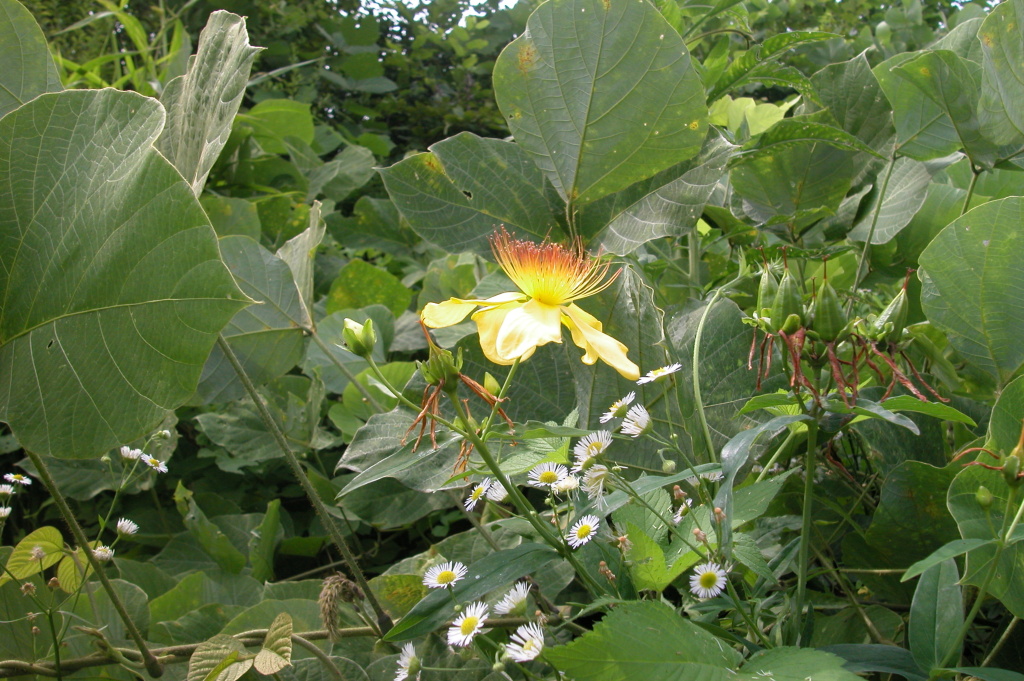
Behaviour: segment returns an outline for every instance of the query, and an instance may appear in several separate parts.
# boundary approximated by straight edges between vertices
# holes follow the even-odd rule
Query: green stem
[[[376,377],[392,394],[396,396],[399,402],[405,406],[417,412],[421,412],[421,406],[411,401],[399,390],[391,384],[371,357],[367,357],[366,359],[370,366]],[[431,414],[429,417],[455,432],[463,432],[455,424],[436,414]]]
[[[482,436],[486,439],[501,402],[505,397],[511,385],[512,379],[516,372],[520,363],[520,359],[516,358],[511,366],[497,397],[489,415],[483,424],[481,430]]]
[[[751,618],[746,611],[731,581],[727,577],[726,582],[727,591],[737,610],[744,621],[747,625],[750,632],[754,633],[758,639],[765,648],[770,648],[774,647],[762,631]]]
[[[960,214],[962,216],[967,212],[971,200],[972,200],[977,181],[982,171],[977,171],[973,165],[971,166],[972,176],[962,208]]]
[[[340,681],[344,681],[345,676],[329,656],[315,644],[299,635],[292,633],[291,640],[311,653],[332,673],[334,677]]]
[[[46,613],[50,628],[54,647],[54,665],[58,681],[61,681],[63,677],[62,673],[60,651],[60,642],[58,637],[53,615],[52,609],[47,609]]]
[[[1020,622],[1020,617],[1014,616],[1009,623],[1001,636],[986,657],[985,657],[980,666],[985,667],[989,665],[1007,641],[1015,626]]]
[[[387,411],[377,400],[366,386],[357,380],[355,376],[350,369],[335,356],[327,344],[323,341],[315,330],[307,328],[306,331],[328,358],[356,388],[362,396],[375,411],[379,413]]]
[[[702,286],[700,273],[701,251],[701,237],[696,227],[694,227],[688,236],[688,271],[689,286],[699,291],[702,290]]]
[[[371,589],[353,554],[322,500],[307,477],[298,459],[288,445],[283,433],[264,403],[256,388],[242,366],[230,345],[222,335],[218,335],[217,343],[231,364],[254,404],[261,418],[271,434],[313,506],[319,518],[342,555],[349,570],[370,604],[377,618],[377,623],[381,633],[386,633],[392,626],[392,621],[384,611]]]
[[[805,463],[805,475],[802,510],[802,519],[800,543],[798,559],[798,582],[794,608],[795,627],[796,637],[800,635],[804,604],[806,599],[807,576],[811,544],[813,497],[814,478],[816,466],[817,433],[818,427],[815,419],[807,423],[807,431]]]
[[[101,564],[90,549],[90,543],[74,514],[50,473],[42,457],[32,451],[24,450],[36,468],[40,479],[49,492],[69,527],[78,546],[82,548],[84,554],[108,595],[114,608],[124,623],[126,631],[138,648],[148,673],[154,678],[163,675],[163,667],[150,651],[139,629],[135,624],[106,574]]]
[[[896,159],[896,154],[894,153],[889,162],[872,218],[872,220],[865,243],[860,255],[853,283],[851,289],[855,290],[859,284],[864,275],[864,271],[870,252],[872,240],[873,239],[881,209],[894,166]],[[852,298],[848,301],[847,308],[847,312],[849,315],[853,300]]]
[[[799,436],[796,430],[790,430],[786,437],[760,472],[755,482],[760,482],[768,475],[770,470],[787,451],[793,442]]]

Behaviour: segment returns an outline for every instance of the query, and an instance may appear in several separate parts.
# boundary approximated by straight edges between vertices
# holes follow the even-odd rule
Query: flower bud
[[[367,319],[366,324],[361,324],[351,319],[345,319],[342,331],[342,336],[346,345],[351,352],[356,355],[364,358],[368,357],[372,354],[376,340],[376,336],[373,330],[372,319]]]
[[[988,509],[993,503],[993,494],[988,488],[983,485],[979,485],[975,495],[978,504],[984,509]]]
[[[485,372],[483,384],[484,388],[490,393],[495,396],[499,394],[501,390],[501,386],[498,382],[489,372]]]
[[[501,662],[495,662],[492,666],[492,671],[499,674],[505,671],[506,665]]]
[[[666,474],[672,474],[676,472],[677,466],[676,461],[669,459],[662,459],[662,471]]]

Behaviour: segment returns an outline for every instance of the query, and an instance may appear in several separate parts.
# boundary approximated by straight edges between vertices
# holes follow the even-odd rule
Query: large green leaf
[[[44,34],[30,12],[16,0],[0,0],[0,71],[0,118],[40,94],[60,91],[62,86],[55,64],[50,54]]]
[[[0,264],[0,290],[4,291],[0,327],[0,412],[25,448],[68,458],[91,458],[143,435],[192,394],[217,333],[246,302],[220,258],[213,229],[182,176],[151,146],[163,127],[163,110],[157,101],[126,91],[73,91],[43,95],[0,120]]]
[[[908,84],[933,101],[939,109],[951,122],[961,146],[974,163],[986,167],[991,167],[1000,153],[996,146],[982,135],[977,110],[980,93],[980,67],[949,50],[939,50],[925,52],[891,69]]]
[[[979,114],[982,131],[995,142],[1002,144],[1021,141],[1024,136],[1024,1],[1012,0],[994,8],[985,19],[978,34],[983,56],[983,68]]]
[[[879,153],[888,154],[891,150],[895,135],[891,109],[872,73],[866,55],[862,53],[849,61],[828,65],[812,76],[811,80],[822,102],[842,129],[856,137]]]
[[[984,204],[970,211],[943,229],[920,256],[922,288],[921,302],[925,313],[933,324],[946,332],[952,345],[962,357],[1004,385],[1024,363],[1024,271],[1019,261],[1024,245],[1024,198],[1012,197]]]
[[[735,148],[717,132],[711,131],[699,156],[670,168],[583,208],[578,217],[581,234],[594,245],[605,251],[617,254],[628,254],[647,241],[666,236],[680,237],[688,234],[697,222],[705,204],[714,188],[725,173],[725,167]]]
[[[211,14],[199,37],[197,54],[190,58],[187,73],[170,81],[160,96],[167,111],[167,125],[155,146],[179,170],[197,196],[202,192],[209,172],[227,141],[247,84],[253,61],[261,48],[250,46],[244,18],[224,11],[217,11]]]
[[[581,205],[625,188],[698,154],[708,128],[704,89],[681,37],[649,2],[609,2],[605,0],[551,0],[541,5],[529,18],[525,33],[505,48],[494,65],[495,96],[515,138],[543,171],[565,201]]]
[[[901,53],[876,66],[873,72],[886,97],[892,106],[893,118],[897,132],[897,150],[902,154],[918,160],[924,161],[948,155],[958,150],[960,145],[953,123],[937,103],[914,87],[909,87],[906,81],[893,69],[913,59],[918,53]]]
[[[949,489],[947,503],[950,511],[955,518],[964,539],[994,540],[1005,522],[1004,518],[1010,491],[1000,472],[986,469],[979,466],[967,466],[957,475]],[[988,584],[988,593],[999,600],[1017,617],[1024,617],[1024,542],[1018,542],[1004,548],[995,567],[992,580]],[[962,583],[978,586],[985,582],[991,569],[997,548],[996,544],[988,543],[968,551],[966,568]],[[982,484],[992,493],[993,499],[991,506],[985,510],[977,501],[977,491]],[[1016,507],[1010,507],[1011,515],[1016,512]]]
[[[722,681],[736,677],[731,669],[741,661],[739,654],[716,638],[660,602],[644,601],[623,604],[615,608],[590,631],[567,645],[546,649],[544,654],[557,668],[578,681],[630,681],[634,679],[656,679],[660,681]]]
[[[835,34],[816,31],[787,31],[768,38],[760,45],[754,47],[736,57],[710,90],[707,101],[714,101],[727,92],[738,88],[751,82],[757,82],[794,88],[813,99],[817,94],[808,80],[793,67],[779,65],[775,62],[791,49],[800,45],[835,38]]]
[[[500,224],[521,237],[528,235],[540,239],[560,229],[555,216],[563,212],[553,188],[519,145],[501,140],[481,138],[470,133],[462,133],[431,146],[428,153],[415,155],[379,172],[394,203],[416,233],[426,240],[454,253],[472,251],[483,254],[491,253],[488,238]]]
[[[948,654],[961,642],[957,635],[964,619],[962,594],[958,584],[959,576],[955,560],[950,558],[931,567],[922,574],[915,591],[910,613],[908,641],[909,647],[917,663],[924,669],[931,669],[943,664]]]
[[[304,338],[302,329],[310,323],[288,264],[247,236],[229,236],[220,240],[221,251],[226,264],[244,293],[258,303],[239,311],[224,329],[223,334],[254,383],[260,385],[286,373],[302,359]],[[200,403],[224,402],[241,397],[247,393],[235,371],[220,348],[215,346],[207,361],[195,396]]]
[[[870,232],[872,244],[882,244],[887,243],[897,236],[908,224],[923,204],[927,195],[926,189],[932,177],[925,164],[906,157],[902,157],[896,160],[888,179],[879,178],[878,188],[862,219],[848,235],[851,240],[866,241]]]

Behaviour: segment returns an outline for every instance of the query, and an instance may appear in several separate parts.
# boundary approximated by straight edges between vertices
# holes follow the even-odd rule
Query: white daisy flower
[[[623,398],[615,402],[609,407],[609,411],[600,417],[600,423],[606,423],[615,418],[620,418],[624,417],[630,404],[635,400],[636,394],[632,391]]]
[[[523,614],[530,587],[529,583],[522,581],[518,581],[512,588],[495,606],[495,614],[502,615]]]
[[[654,382],[669,375],[679,371],[683,366],[679,363],[675,363],[670,365],[653,370],[649,372],[638,380],[637,383],[642,385],[643,384]]]
[[[610,431],[599,431],[588,435],[580,439],[574,448],[575,461],[574,472],[581,470],[585,462],[600,456],[607,450],[612,441],[612,435]]]
[[[538,623],[528,623],[519,627],[511,637],[511,642],[506,645],[506,651],[509,657],[516,662],[522,663],[534,660],[541,652],[544,646],[544,631]]]
[[[600,521],[598,517],[592,514],[588,514],[579,519],[572,527],[566,538],[571,548],[576,549],[592,540],[596,534],[600,526]]]
[[[589,498],[600,503],[605,493],[604,486],[610,474],[609,468],[604,465],[599,464],[591,466],[584,474],[582,486]]]
[[[507,498],[508,493],[504,486],[496,479],[492,481],[492,482],[486,494],[487,498],[492,501],[498,503],[503,501]]]
[[[167,473],[168,469],[165,463],[154,457],[147,455],[145,455],[140,452],[140,460],[158,473]]]
[[[9,517],[11,513],[11,507],[4,506],[0,506],[0,519],[5,519]]]
[[[465,577],[468,571],[466,566],[460,562],[456,561],[452,561],[431,567],[425,574],[423,580],[423,584],[429,588],[440,588],[453,587],[455,583]]]
[[[401,651],[398,661],[398,668],[395,676],[394,681],[403,681],[409,678],[420,679],[420,662],[413,644],[410,642],[404,645]]]
[[[9,473],[4,475],[4,479],[9,483],[13,483],[24,486],[28,486],[32,484],[32,479],[20,473]]]
[[[480,500],[486,496],[492,483],[492,478],[486,478],[474,487],[469,496],[465,499],[464,504],[467,511],[472,511]]]
[[[482,630],[484,622],[489,614],[489,606],[483,602],[475,602],[466,607],[447,632],[447,640],[450,645],[464,647],[469,645],[477,634]]]
[[[13,485],[9,484],[0,484],[0,497],[10,497],[15,493],[15,489]]]
[[[651,418],[649,413],[643,405],[637,404],[630,408],[621,426],[621,432],[635,438],[647,432],[651,425]]]
[[[120,454],[124,459],[129,460],[137,460],[143,457],[143,452],[138,449],[133,449],[127,446],[122,446],[120,449]]]
[[[114,550],[106,546],[102,545],[92,550],[93,556],[99,561],[103,562],[111,560],[114,555]]]
[[[708,562],[694,567],[694,573],[690,578],[690,591],[699,598],[704,599],[716,597],[722,592],[726,585],[727,573],[717,564],[713,562]]]
[[[134,522],[126,518],[120,518],[116,525],[117,533],[124,535],[133,535],[137,533],[140,527]]]
[[[678,525],[691,507],[692,507],[694,502],[692,498],[687,497],[679,506],[674,513],[672,520],[673,525]]]
[[[551,486],[552,491],[556,494],[570,494],[579,488],[580,484],[579,477],[575,475],[569,474]]]
[[[545,462],[533,468],[528,475],[528,481],[530,485],[540,488],[549,488],[553,485],[559,482],[568,475],[568,469],[564,465],[551,462]]]

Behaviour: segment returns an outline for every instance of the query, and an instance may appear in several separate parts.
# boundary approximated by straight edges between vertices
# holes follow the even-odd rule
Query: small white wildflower
[[[672,522],[674,525],[678,525],[691,507],[692,507],[694,502],[692,498],[686,497],[676,510],[673,515]]]
[[[528,481],[532,486],[542,488],[549,488],[553,485],[559,482],[568,475],[568,470],[564,465],[551,462],[545,462],[533,468],[528,475]]]
[[[580,485],[580,481],[578,476],[571,474],[569,474],[551,486],[552,491],[556,494],[569,494],[578,489]]]
[[[94,549],[93,550],[93,556],[99,561],[103,562],[111,560],[114,555],[114,550],[108,546],[101,545]]]
[[[504,615],[521,614],[525,609],[526,600],[530,589],[530,584],[524,581],[518,581],[512,588],[495,606],[495,613],[499,615]]]
[[[630,392],[623,398],[615,402],[609,407],[609,411],[600,417],[600,423],[606,423],[615,418],[621,418],[625,416],[629,406],[635,399],[636,395],[635,392]]]
[[[465,647],[469,645],[477,634],[483,629],[483,625],[489,613],[489,606],[483,602],[475,602],[466,607],[447,632],[447,640],[449,645]]]
[[[140,460],[158,473],[167,473],[168,469],[165,463],[154,457],[146,455],[140,453]]]
[[[423,584],[429,588],[440,588],[453,587],[455,583],[465,577],[468,571],[467,567],[460,562],[455,561],[451,561],[429,568],[425,574],[423,580]]]
[[[523,663],[535,659],[541,652],[544,646],[544,631],[538,623],[528,623],[519,627],[511,637],[511,642],[506,645],[506,651],[509,657],[516,662]]]
[[[41,546],[35,545],[30,551],[30,557],[35,561],[40,561],[46,558],[46,551]]]
[[[134,522],[126,518],[120,518],[116,525],[117,533],[124,535],[133,535],[137,533],[140,527]]]
[[[669,375],[679,371],[683,366],[677,362],[668,366],[662,367],[651,371],[637,381],[638,384],[644,384],[654,382]]]
[[[467,511],[472,511],[480,500],[486,496],[493,482],[491,478],[486,478],[475,486],[469,495],[464,501],[464,505]]]
[[[5,519],[9,517],[11,513],[11,507],[5,506],[0,506],[0,519]]]
[[[719,595],[725,587],[727,579],[727,573],[717,564],[713,562],[708,562],[694,567],[694,573],[690,578],[690,589],[693,594],[702,599],[712,598]]]
[[[610,431],[599,431],[588,435],[580,439],[574,448],[575,462],[573,470],[576,472],[582,470],[586,462],[603,454],[608,448],[612,441],[612,435]]]
[[[28,486],[32,484],[32,479],[20,473],[9,473],[4,475],[4,479],[9,483],[15,483],[24,486]]]
[[[492,501],[498,503],[503,501],[507,498],[508,493],[504,486],[497,480],[494,480],[487,491],[487,498]]]
[[[590,467],[584,475],[582,484],[585,491],[590,499],[596,501],[600,504],[604,494],[604,489],[607,479],[611,472],[606,465],[597,464]]]
[[[137,460],[141,459],[144,455],[142,451],[138,449],[133,449],[127,446],[122,446],[120,449],[120,453],[121,457],[127,460]]]
[[[599,517],[589,514],[579,519],[572,527],[566,538],[570,546],[574,549],[579,548],[593,539],[600,526],[600,522]]]
[[[15,489],[13,485],[9,484],[0,484],[0,497],[10,497],[15,493]]]
[[[398,668],[395,676],[394,681],[404,681],[410,677],[418,680],[420,677],[420,663],[413,644],[410,642],[404,645],[401,651],[398,661]]]
[[[630,408],[624,420],[620,431],[635,438],[647,432],[651,425],[651,420],[650,415],[643,405],[637,404]]]

